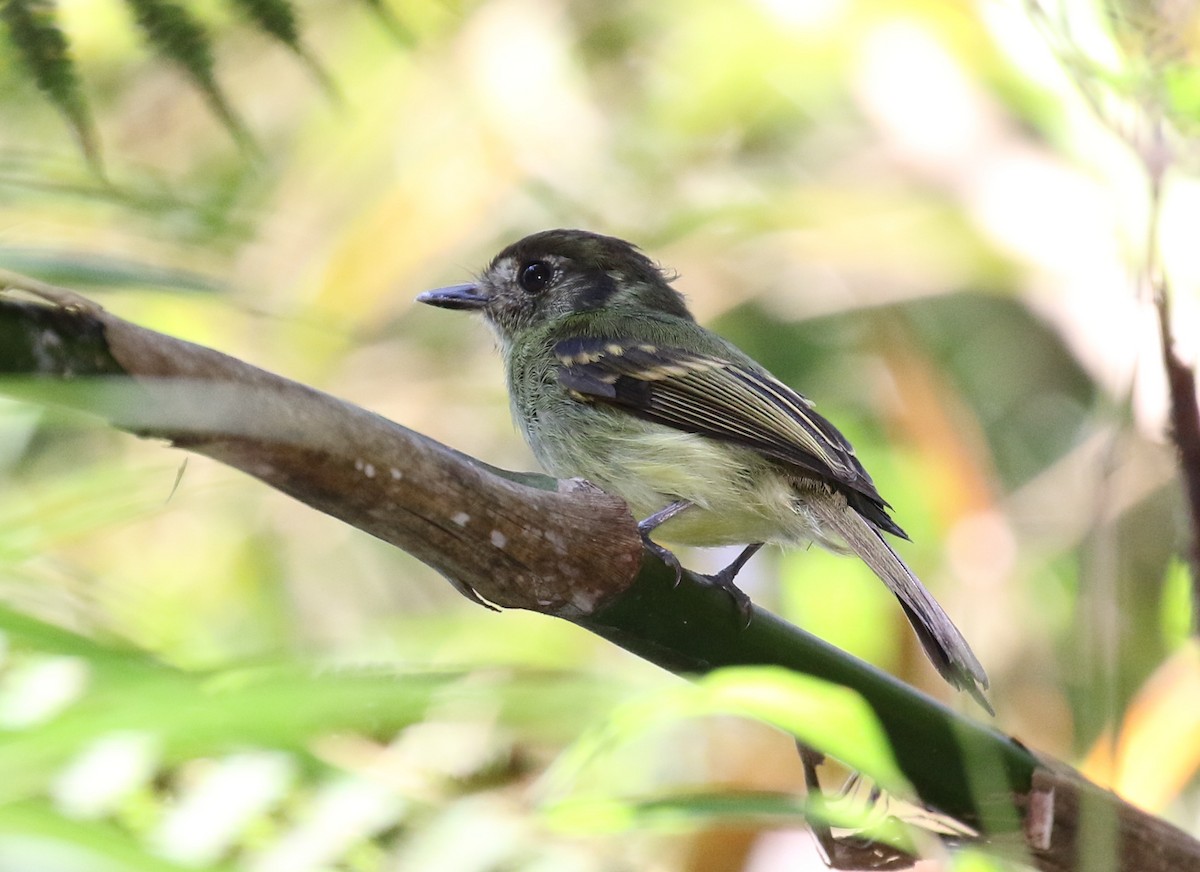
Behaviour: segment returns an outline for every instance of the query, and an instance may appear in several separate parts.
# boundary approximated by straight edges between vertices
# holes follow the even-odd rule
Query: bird
[[[537,460],[553,476],[584,479],[628,503],[646,548],[675,570],[677,584],[683,569],[675,555],[651,536],[687,546],[745,546],[728,566],[705,579],[727,591],[749,619],[749,600],[734,582],[739,570],[765,544],[800,546],[813,542],[835,552],[857,554],[896,596],[928,658],[949,684],[970,694],[990,712],[987,674],[958,628],[884,536],[907,538],[846,437],[815,409],[812,401],[785,384],[727,340],[697,323],[673,282],[677,279],[629,241],[584,230],[552,229],[529,235],[501,249],[475,281],[426,291],[416,301],[438,307],[482,313],[497,338],[505,366],[512,416]]]

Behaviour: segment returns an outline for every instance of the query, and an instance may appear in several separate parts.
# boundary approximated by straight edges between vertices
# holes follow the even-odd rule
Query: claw
[[[645,547],[665,564],[674,571],[675,577],[673,587],[678,587],[681,581],[683,569],[679,560],[670,550],[652,541],[647,532],[643,532],[641,537]]]
[[[699,575],[711,584],[725,591],[731,598],[741,617],[741,626],[744,630],[750,623],[753,616],[753,605],[751,600],[733,581],[733,576],[737,573],[728,573],[729,566],[726,569],[711,575]]]
[[[638,523],[638,529],[645,548],[674,570],[675,576],[674,586],[678,587],[682,578],[683,569],[677,557],[670,551],[652,540],[649,535],[656,528],[692,506],[687,500],[676,500]],[[698,576],[727,592],[733,600],[742,619],[742,629],[748,626],[753,615],[751,599],[734,584],[734,578],[748,559],[762,547],[762,542],[748,545],[733,562],[718,573]]]
[[[713,575],[703,576],[711,583],[724,590],[731,596],[741,615],[743,630],[749,625],[753,615],[751,599],[739,588],[734,583],[734,579],[748,560],[762,547],[762,543],[754,543],[747,546],[734,561],[723,569]]]
[[[667,549],[651,540],[650,533],[662,524],[689,508],[692,504],[685,500],[678,500],[669,504],[638,523],[638,530],[645,547],[666,564],[674,570],[675,576],[674,586],[678,587],[682,577],[682,567],[677,557]]]

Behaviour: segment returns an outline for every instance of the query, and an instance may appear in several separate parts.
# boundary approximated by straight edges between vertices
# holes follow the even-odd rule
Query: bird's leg
[[[824,793],[821,787],[817,769],[825,760],[825,755],[796,738],[795,742],[802,764],[807,792],[807,803],[810,810],[807,820],[820,849],[826,865],[831,868],[840,868],[835,865],[834,858],[838,855],[836,839],[833,834],[829,822]]]
[[[807,791],[807,802],[810,810],[807,821],[828,867],[837,870],[898,870],[911,868],[917,859],[901,849],[855,834],[835,836],[829,823],[828,798],[821,787],[817,769],[825,760],[825,755],[796,738],[796,747],[801,759]],[[850,780],[834,798],[838,799],[854,787],[859,777],[858,773],[853,773]],[[878,802],[880,793],[874,788],[866,801],[872,806]]]
[[[666,548],[652,541],[649,534],[658,527],[692,506],[691,502],[687,500],[678,500],[657,511],[638,523],[637,527],[645,547],[675,572],[675,585],[678,586],[682,576],[682,567],[677,557]]]
[[[764,543],[755,543],[749,545],[726,567],[714,574],[703,576],[708,580],[725,591],[732,597],[742,616],[744,625],[749,623],[752,615],[751,608],[752,604],[750,598],[739,588],[734,583],[734,579],[748,560],[762,547]]]
[[[669,550],[653,541],[649,536],[652,531],[692,506],[692,501],[678,500],[657,511],[638,523],[638,529],[645,547],[674,570],[676,587],[682,578],[682,567],[677,557]],[[749,624],[752,614],[752,605],[749,597],[733,583],[733,579],[748,560],[762,547],[762,542],[748,546],[731,564],[715,574],[700,576],[730,594],[743,619],[743,627]]]
[[[727,566],[718,572],[707,577],[715,584],[727,589],[733,586],[734,579],[746,563],[762,548],[764,543],[754,543],[746,546],[742,552]]]

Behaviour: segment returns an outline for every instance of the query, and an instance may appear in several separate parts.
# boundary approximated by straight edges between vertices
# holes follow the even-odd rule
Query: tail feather
[[[811,500],[806,505],[823,527],[832,532],[873,570],[899,600],[927,656],[943,677],[955,687],[966,691],[991,713],[992,709],[983,693],[989,684],[986,673],[963,636],[940,605],[882,536],[880,531],[857,512],[839,500]]]

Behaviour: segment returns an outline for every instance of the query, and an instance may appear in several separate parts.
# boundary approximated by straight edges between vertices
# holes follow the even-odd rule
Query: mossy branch
[[[1086,818],[1089,832],[1111,832],[1117,871],[1164,872],[1200,867],[1200,842],[1091,784],[1067,766],[1038,756],[1011,737],[955,713],[880,671],[756,607],[748,627],[739,622],[727,596],[687,573],[677,588],[668,569],[643,550],[632,518],[621,501],[575,483],[496,470],[377,415],[218,352],[136,326],[69,291],[0,271],[0,376],[0,390],[10,395],[86,410],[138,435],[156,437],[235,467],[292,496],[419,557],[471,598],[505,607],[531,609],[573,621],[654,663],[681,674],[701,674],[728,665],[778,665],[853,689],[871,706],[890,742],[893,755],[922,802],[980,831],[982,845],[1051,872],[1084,869],[1089,854],[1077,839]],[[4,287],[27,293],[2,295]]]

